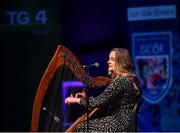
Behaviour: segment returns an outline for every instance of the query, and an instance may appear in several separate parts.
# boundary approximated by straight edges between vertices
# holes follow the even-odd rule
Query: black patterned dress
[[[132,124],[135,124],[133,120],[134,119],[133,114],[134,114],[134,110],[133,110],[136,104],[137,104],[138,98],[136,94],[137,93],[135,89],[134,88],[132,80],[122,77],[117,77],[112,81],[110,85],[107,86],[103,92],[99,96],[95,97],[89,97],[89,108],[93,108],[107,106],[107,112],[106,116],[95,119],[89,120],[88,125],[88,131],[91,132],[119,132],[134,131],[134,129],[129,130],[132,126]],[[87,130],[86,122],[83,122],[77,126],[77,132],[86,132]],[[86,98],[80,100],[80,105],[86,106],[87,105]]]

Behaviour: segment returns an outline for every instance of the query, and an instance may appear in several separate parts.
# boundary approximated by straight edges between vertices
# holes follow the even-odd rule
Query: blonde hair
[[[114,51],[116,55],[115,62],[115,73],[119,75],[122,75],[126,73],[131,73],[132,75],[133,71],[133,67],[130,55],[128,51],[128,50],[121,48],[113,48],[111,51],[111,52]]]
[[[137,82],[137,79],[134,73],[133,72],[133,66],[131,58],[129,53],[128,50],[127,50],[123,48],[113,48],[110,52],[114,51],[116,56],[115,59],[115,70],[114,70],[116,75],[123,76],[123,77],[131,79],[133,81],[134,89],[138,90],[138,91],[140,90]]]

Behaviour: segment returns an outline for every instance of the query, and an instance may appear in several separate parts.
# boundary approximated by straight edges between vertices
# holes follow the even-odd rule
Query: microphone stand
[[[84,89],[83,87],[83,90],[86,94],[86,115],[87,119],[86,120],[87,132],[89,132],[89,111],[88,113],[89,109],[89,101],[88,88],[86,85]],[[86,69],[87,76],[89,76],[89,71],[90,67],[86,67],[85,69]]]
[[[87,132],[89,132],[89,111],[88,113],[89,109],[89,98],[87,86],[84,88],[83,89],[83,90],[86,94],[86,119],[87,117],[86,122]],[[85,130],[85,132],[86,132],[86,131]]]

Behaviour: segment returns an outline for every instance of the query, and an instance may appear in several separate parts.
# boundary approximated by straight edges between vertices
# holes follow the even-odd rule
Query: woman
[[[135,120],[134,122],[135,111],[138,103],[138,99],[140,94],[140,91],[137,85],[136,79],[133,73],[132,68],[132,64],[131,59],[129,53],[126,49],[119,48],[115,48],[110,51],[108,64],[108,73],[113,80],[111,82],[99,96],[95,97],[89,97],[89,108],[93,108],[106,106],[107,108],[107,112],[105,116],[95,119],[89,120],[88,127],[88,131],[91,132],[120,132],[131,131],[131,132],[135,131]],[[83,93],[77,93],[75,97],[72,96],[65,99],[65,103],[68,104],[74,104],[76,103],[81,105],[86,106],[87,102],[86,101],[86,95]],[[87,131],[86,122],[82,123],[77,127],[77,131]]]

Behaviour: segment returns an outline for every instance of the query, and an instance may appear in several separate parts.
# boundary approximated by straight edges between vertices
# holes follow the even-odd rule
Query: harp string
[[[62,96],[62,86],[61,88],[62,82],[63,80],[68,81],[73,81],[75,79],[75,75],[70,71],[69,71],[68,67],[65,67],[65,64],[59,71],[56,75],[55,78],[55,85],[50,89],[53,89],[53,93],[51,97],[49,110],[56,116],[61,120],[57,123],[57,122],[53,120],[55,118],[51,117],[50,116],[46,123],[46,131],[61,131],[62,129],[63,124],[65,115],[66,114],[68,115],[70,111],[70,109],[66,106],[58,105],[58,101],[59,103]],[[67,91],[68,97],[70,94],[74,94],[74,89],[70,87]],[[74,68],[76,70],[75,65],[71,64]],[[64,102],[63,100],[62,102]]]

